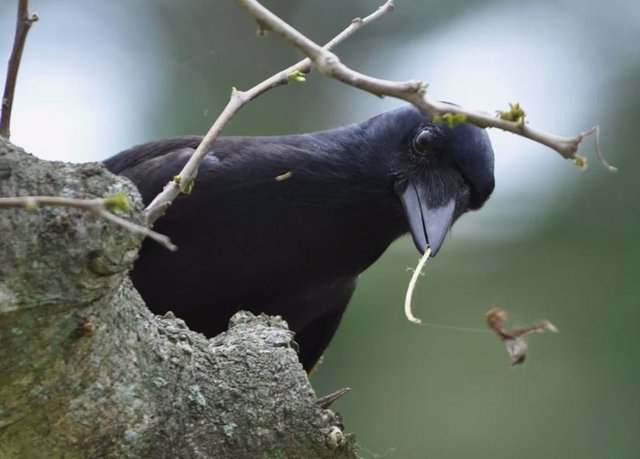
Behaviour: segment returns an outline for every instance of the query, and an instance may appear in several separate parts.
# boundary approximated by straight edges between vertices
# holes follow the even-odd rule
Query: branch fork
[[[578,165],[583,167],[587,164],[585,158],[577,155],[578,148],[584,138],[595,133],[597,138],[598,128],[594,127],[574,137],[561,137],[533,129],[519,122],[498,118],[483,112],[464,109],[440,102],[431,101],[425,97],[423,83],[414,81],[402,82],[374,78],[356,71],[343,64],[336,55],[321,47],[276,16],[256,0],[236,0],[256,21],[269,24],[270,29],[308,56],[322,73],[330,77],[378,96],[389,96],[404,100],[413,104],[424,112],[432,116],[442,116],[448,113],[462,114],[467,121],[483,128],[493,127],[519,135],[542,144],[554,150],[564,158],[572,160]],[[598,147],[597,155],[604,167],[610,171],[615,171],[615,168],[606,163]],[[393,10],[393,2],[388,2],[380,8],[388,7]]]

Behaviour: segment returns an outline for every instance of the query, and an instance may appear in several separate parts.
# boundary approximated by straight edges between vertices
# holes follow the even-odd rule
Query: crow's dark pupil
[[[435,139],[435,133],[428,129],[424,129],[419,132],[414,141],[415,147],[418,152],[422,154],[426,154],[429,152],[429,148],[432,143]]]

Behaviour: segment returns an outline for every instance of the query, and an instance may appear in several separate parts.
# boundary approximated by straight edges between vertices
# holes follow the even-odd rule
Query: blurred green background
[[[529,358],[523,367],[511,369],[502,344],[490,333],[409,324],[401,311],[405,289],[418,255],[408,238],[400,240],[361,278],[355,297],[313,383],[320,395],[348,385],[354,391],[333,407],[344,415],[347,431],[356,432],[366,458],[640,458],[640,370],[638,364],[640,313],[640,205],[638,129],[640,106],[640,4],[628,0],[592,1],[485,2],[398,0],[396,11],[364,30],[336,50],[343,61],[361,71],[385,78],[419,78],[429,83],[430,96],[491,112],[519,100],[534,126],[560,134],[571,135],[600,123],[603,151],[621,171],[611,175],[598,165],[591,140],[584,143],[581,153],[590,157],[590,167],[583,173],[548,149],[506,133],[490,132],[496,152],[496,191],[483,210],[465,216],[456,226],[438,257],[430,263],[415,293],[414,313],[428,323],[484,330],[484,313],[493,306],[506,308],[513,324],[546,318],[558,325],[561,334],[531,336]],[[74,161],[99,160],[133,144],[160,137],[186,133],[204,133],[226,103],[231,87],[247,88],[297,60],[301,56],[273,34],[257,38],[254,24],[233,1],[111,0],[105,3],[76,0],[31,0],[41,18],[29,36],[14,109],[13,141],[44,158]],[[227,134],[279,134],[318,130],[358,121],[400,104],[390,99],[381,100],[313,74],[306,83],[275,89],[250,105],[227,127]],[[370,13],[383,0],[276,0],[265,3],[319,43],[328,40],[354,17]],[[16,0],[0,0],[0,55],[8,56],[12,40]]]

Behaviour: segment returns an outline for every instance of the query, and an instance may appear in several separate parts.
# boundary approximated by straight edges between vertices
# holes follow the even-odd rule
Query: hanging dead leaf
[[[512,330],[506,329],[507,315],[503,309],[497,308],[492,308],[486,314],[487,324],[497,335],[504,343],[511,360],[511,365],[513,366],[521,364],[526,360],[527,346],[525,336],[530,333],[557,332],[559,331],[550,321],[545,320],[521,327],[517,327]]]

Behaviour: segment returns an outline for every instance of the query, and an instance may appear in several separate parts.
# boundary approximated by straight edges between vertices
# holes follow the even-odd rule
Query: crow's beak
[[[423,185],[409,182],[406,188],[398,193],[402,202],[413,240],[420,253],[424,253],[428,244],[431,249],[431,256],[433,256],[438,252],[442,245],[445,237],[452,224],[456,202],[454,197],[437,207],[428,205],[427,191]]]

